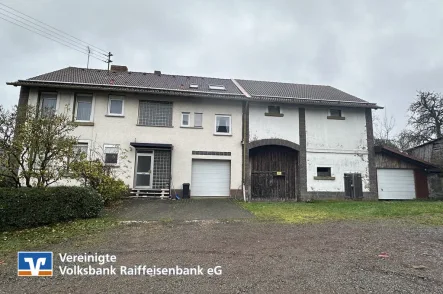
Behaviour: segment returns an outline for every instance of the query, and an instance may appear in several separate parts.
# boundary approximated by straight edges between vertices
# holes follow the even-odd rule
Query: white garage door
[[[415,187],[414,174],[413,170],[407,169],[378,169],[377,171],[378,189],[379,199],[416,199],[415,191]]]
[[[190,188],[191,190],[191,196],[230,196],[230,161],[208,160],[192,160],[192,179]]]

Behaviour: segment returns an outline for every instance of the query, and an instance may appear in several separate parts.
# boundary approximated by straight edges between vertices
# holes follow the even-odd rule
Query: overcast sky
[[[398,131],[406,124],[406,110],[418,90],[430,90],[443,92],[443,0],[388,1],[360,0],[336,1],[262,1],[256,0],[166,1],[100,1],[0,0],[5,4],[114,54],[114,64],[127,65],[129,70],[149,72],[160,69],[163,73],[330,85],[361,98],[385,107],[388,115],[395,116]],[[6,81],[24,79],[69,66],[86,67],[87,56],[0,19],[0,103],[9,107],[17,103],[19,88],[4,85]],[[106,63],[92,59],[89,67],[106,68]]]

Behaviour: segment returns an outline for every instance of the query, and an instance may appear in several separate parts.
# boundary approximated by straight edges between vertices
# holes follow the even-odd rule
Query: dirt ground
[[[17,277],[15,260],[9,261],[7,265],[0,265],[0,293],[443,293],[443,227],[422,226],[403,220],[389,220],[366,222],[339,222],[298,225],[267,223],[254,220],[243,221],[205,221],[182,223],[168,222],[122,225],[87,240],[82,238],[46,248],[54,252],[54,277]],[[57,267],[62,265],[57,253],[92,253],[115,254],[117,258],[116,266],[144,265],[162,267],[193,267],[199,265],[205,269],[221,265],[222,275],[184,276],[62,276]],[[390,256],[386,259],[377,256],[384,251]]]

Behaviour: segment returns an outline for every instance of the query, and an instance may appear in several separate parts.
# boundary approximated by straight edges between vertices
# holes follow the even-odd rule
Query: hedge
[[[13,229],[26,228],[83,218],[88,218],[97,217],[103,207],[103,199],[97,192],[92,189],[83,187],[51,187],[49,188],[0,188],[0,231]]]

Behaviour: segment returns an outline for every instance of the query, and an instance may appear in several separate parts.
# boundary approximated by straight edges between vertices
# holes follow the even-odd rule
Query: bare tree
[[[396,123],[395,119],[392,115],[388,117],[385,110],[383,117],[374,116],[374,129],[375,145],[384,145],[398,149],[398,145],[395,137],[393,133]]]
[[[416,100],[411,104],[408,110],[409,115],[408,128],[402,132],[399,137],[399,140],[406,149],[429,141],[438,138],[442,137],[443,119],[443,98],[440,93],[419,91],[417,94]]]

